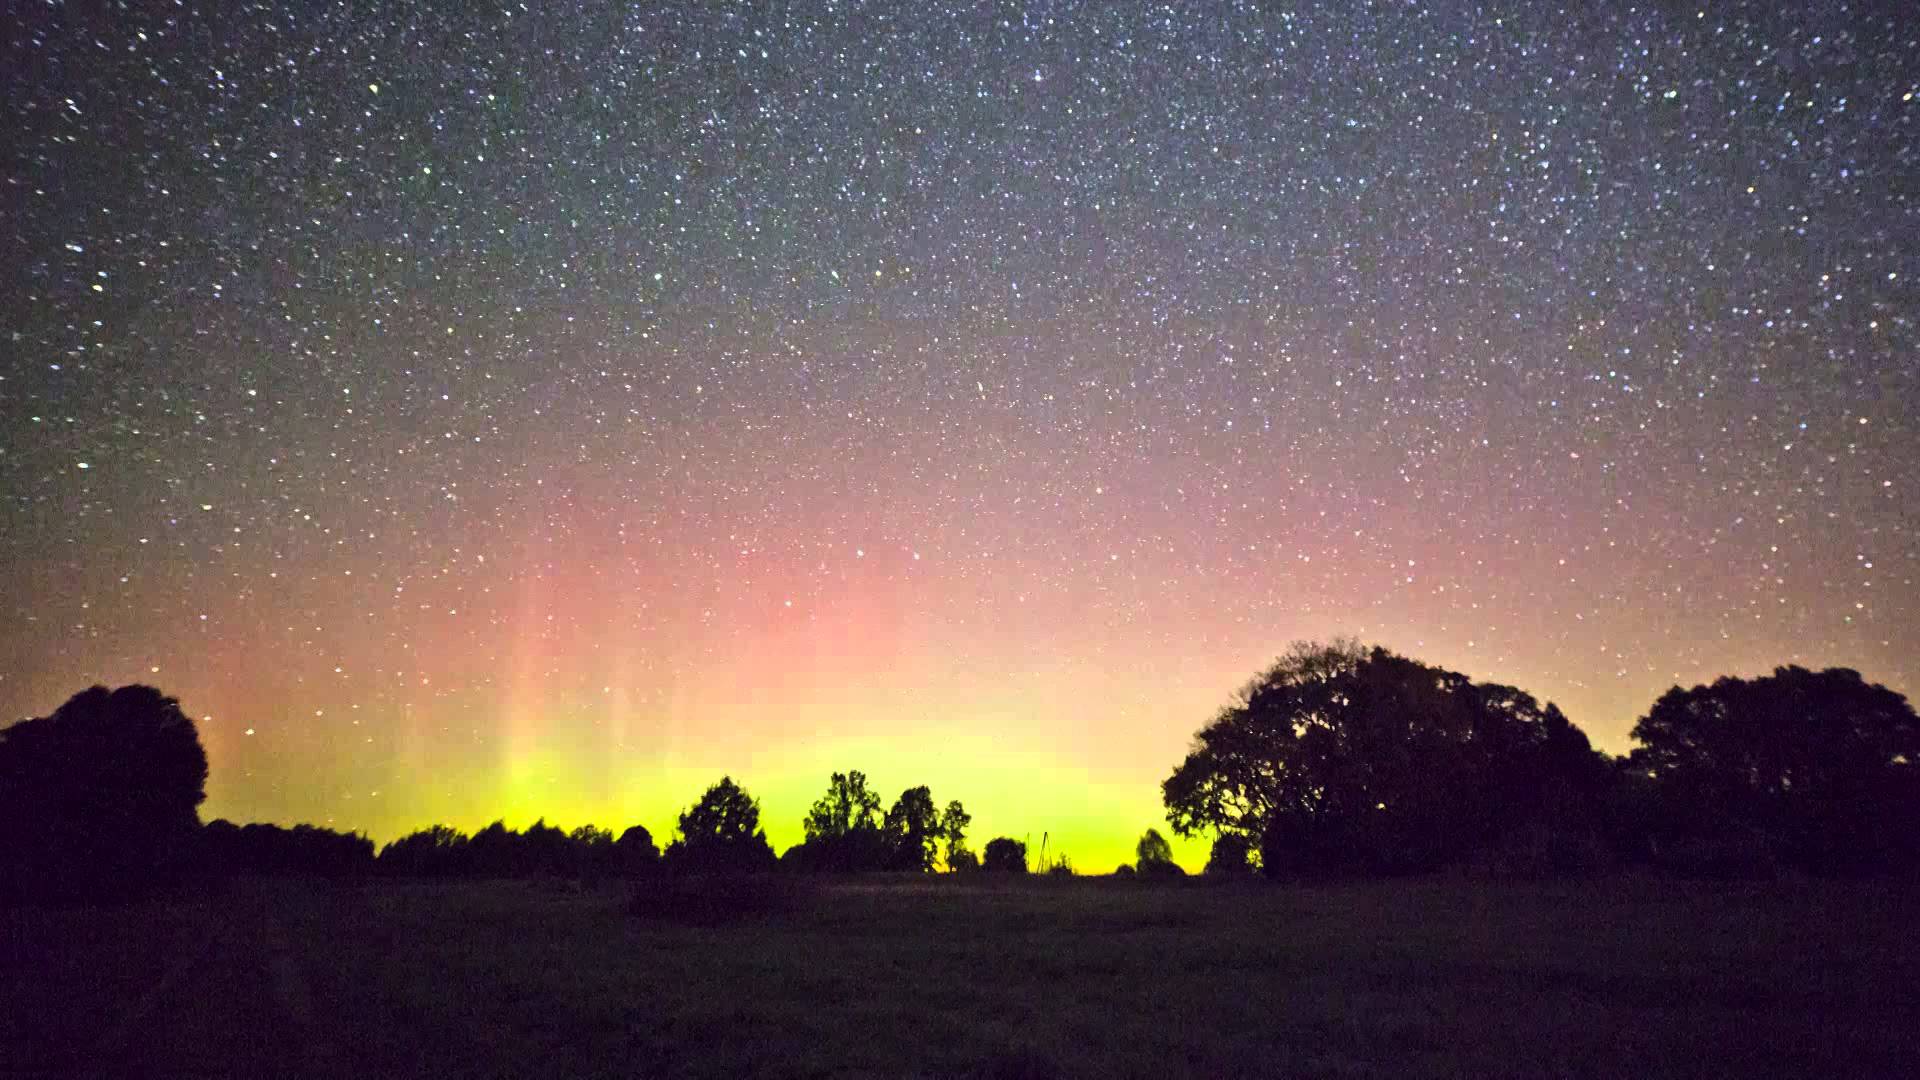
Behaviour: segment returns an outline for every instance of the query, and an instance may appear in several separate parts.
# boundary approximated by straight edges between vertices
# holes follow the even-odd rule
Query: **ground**
[[[243,882],[206,898],[100,909],[0,911],[0,1073],[136,1075],[729,1076],[1548,1076],[1907,1075],[1920,1047],[1916,889],[1888,883],[1701,884],[1647,879],[1530,883],[1429,880],[1295,888],[1043,880],[978,884],[884,880],[832,884],[793,898],[789,910],[731,926],[695,926],[629,915],[624,890],[513,883]]]

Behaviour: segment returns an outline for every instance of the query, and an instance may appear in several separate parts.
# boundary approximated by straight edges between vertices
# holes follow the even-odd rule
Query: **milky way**
[[[778,843],[835,767],[967,800],[981,829],[1055,839],[1084,862],[1116,859],[1159,814],[1157,784],[1227,694],[1294,638],[1350,634],[1557,701],[1608,750],[1664,687],[1789,663],[1848,665],[1904,691],[1916,686],[1920,214],[1920,23],[1894,5],[1676,6],[1394,5],[818,4],[159,6],[111,16],[23,3],[6,20],[0,394],[0,716],[42,714],[88,682],[154,682],[199,716],[213,766],[208,815],[334,823],[385,838],[432,821],[644,821],[660,833],[703,783],[729,770],[763,798]]]

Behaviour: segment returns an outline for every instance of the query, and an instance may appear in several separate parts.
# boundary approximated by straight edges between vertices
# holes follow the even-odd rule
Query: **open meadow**
[[[1301,887],[1035,879],[958,881],[880,878],[809,884],[771,915],[719,927],[633,916],[624,890],[516,884],[241,882],[215,898],[115,908],[8,911],[7,976],[0,984],[0,1037],[8,1070],[52,1075],[807,1076],[1544,1076],[1893,1075],[1911,1072],[1920,1024],[1914,889],[1887,883],[1700,884],[1647,879],[1522,883],[1428,880]]]

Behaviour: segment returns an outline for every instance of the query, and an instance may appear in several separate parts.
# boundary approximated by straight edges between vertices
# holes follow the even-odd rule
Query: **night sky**
[[[212,766],[205,817],[325,823],[387,839],[429,823],[645,823],[656,833],[724,771],[758,794],[780,847],[834,769],[863,768],[887,796],[918,782],[974,811],[976,838],[1026,835],[1101,871],[1161,818],[1158,785],[1217,706],[1292,639],[1348,634],[1555,701],[1609,751],[1664,688],[1789,664],[1850,666],[1905,693],[1919,688],[1920,462],[1920,23],[1904,5],[1439,4],[336,4],[67,6],[8,2],[0,58],[0,717],[44,714],[89,682],[158,684],[198,717]]]

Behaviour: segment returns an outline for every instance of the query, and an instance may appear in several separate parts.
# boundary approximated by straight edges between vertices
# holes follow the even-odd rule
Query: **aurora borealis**
[[[1891,5],[1658,5],[828,4],[495,4],[20,5],[4,33],[0,293],[0,717],[43,714],[89,683],[153,682],[201,720],[212,771],[205,816],[328,824],[388,839],[429,823],[647,824],[655,833],[723,771],[755,793],[782,848],[833,769],[862,768],[889,797],[912,783],[967,803],[977,835],[1049,836],[1084,869],[1107,869],[1161,816],[1158,785],[1226,696],[1293,639],[1349,634],[1553,701],[1609,751],[1664,688],[1789,664],[1847,666],[1909,694],[1916,680],[1920,367],[1920,23]]]

